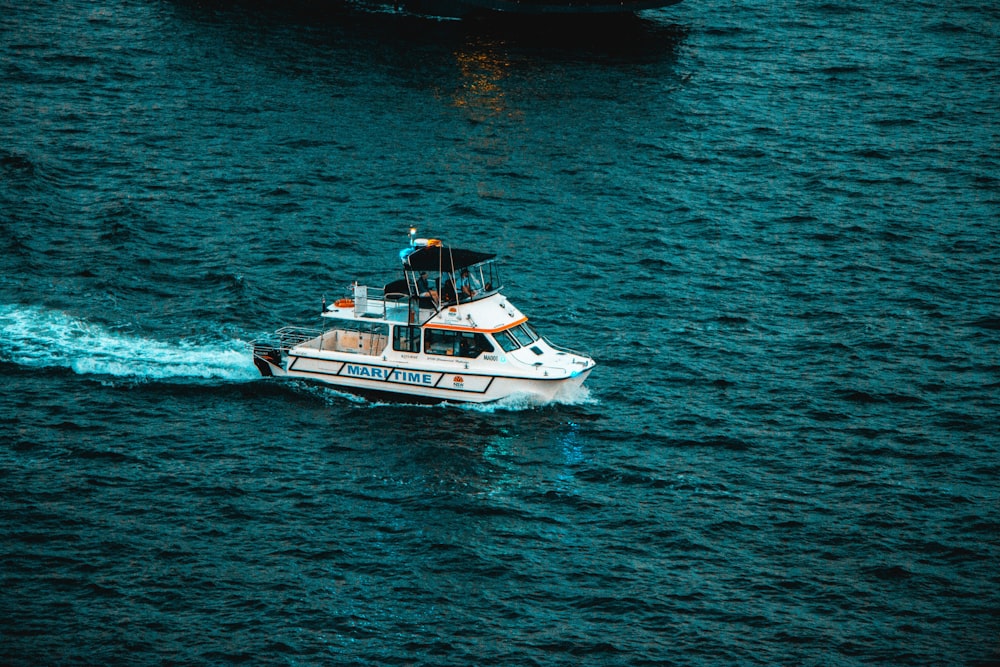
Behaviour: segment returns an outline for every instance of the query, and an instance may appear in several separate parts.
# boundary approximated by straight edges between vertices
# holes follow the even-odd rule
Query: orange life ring
[[[344,298],[342,299],[338,299],[334,304],[336,307],[341,308],[353,307],[354,303],[353,299]]]

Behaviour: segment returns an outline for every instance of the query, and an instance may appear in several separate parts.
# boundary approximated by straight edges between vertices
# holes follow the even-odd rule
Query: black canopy
[[[455,271],[495,258],[496,254],[483,253],[475,251],[439,246],[425,246],[417,249],[405,258],[404,263],[405,270],[428,271]]]

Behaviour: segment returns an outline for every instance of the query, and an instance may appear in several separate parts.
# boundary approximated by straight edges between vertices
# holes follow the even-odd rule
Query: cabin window
[[[526,346],[538,340],[538,335],[525,323],[508,330],[521,347]]]
[[[397,351],[419,353],[420,351],[420,328],[413,326],[396,326],[394,329],[393,342],[393,349]]]
[[[519,348],[520,346],[509,331],[502,331],[495,334],[494,337],[502,349],[506,352],[511,352]]]
[[[472,358],[478,357],[481,353],[494,351],[494,347],[484,335],[479,333],[452,331],[433,329],[426,329],[424,341],[426,353],[431,354]]]

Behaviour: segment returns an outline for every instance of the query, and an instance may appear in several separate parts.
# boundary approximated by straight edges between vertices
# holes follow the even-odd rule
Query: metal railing
[[[323,333],[320,329],[292,326],[287,326],[279,329],[269,336],[251,341],[247,344],[252,347],[268,347],[280,350],[285,352],[310,340],[318,337]]]
[[[553,344],[549,338],[542,336],[541,338],[552,348],[558,352],[573,355],[587,359],[592,359],[591,355],[587,353],[560,345]]]
[[[354,285],[354,311],[356,317],[373,317],[406,322],[410,307],[408,294],[394,292],[386,293],[384,289],[380,288],[362,285]]]

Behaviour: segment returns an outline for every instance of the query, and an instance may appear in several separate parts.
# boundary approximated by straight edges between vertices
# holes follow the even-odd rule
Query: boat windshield
[[[498,292],[502,287],[498,264],[493,258],[483,262],[458,269],[453,272],[444,270],[431,272],[423,271],[407,271],[407,281],[410,287],[410,293],[417,296],[438,299],[442,305],[479,300]]]
[[[455,281],[461,300],[475,300],[496,292],[502,287],[496,260],[490,260],[468,267],[456,272]]]
[[[526,322],[519,325],[496,333],[494,337],[497,342],[505,352],[509,352],[531,344],[539,339],[538,335]]]

